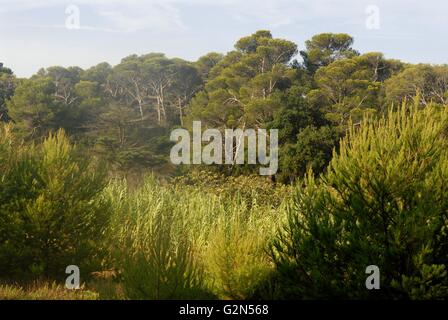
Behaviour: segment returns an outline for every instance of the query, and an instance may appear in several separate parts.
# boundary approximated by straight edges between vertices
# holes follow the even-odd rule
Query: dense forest
[[[448,65],[411,64],[388,58],[379,52],[359,53],[354,47],[354,40],[350,35],[326,33],[314,36],[301,47],[289,40],[274,38],[269,31],[262,30],[236,41],[233,51],[224,54],[211,52],[192,62],[158,53],[126,56],[115,67],[105,62],[85,70],[78,67],[49,67],[26,79],[17,78],[8,66],[0,63],[0,298],[45,298],[51,296],[86,299],[338,299],[446,299],[448,295],[448,137]],[[170,132],[177,128],[190,129],[197,119],[204,127],[222,130],[242,128],[279,129],[279,171],[269,179],[257,175],[257,165],[175,165],[170,162]],[[80,266],[83,288],[73,292],[61,290],[67,265]],[[377,265],[381,271],[381,290],[366,290],[366,266]]]

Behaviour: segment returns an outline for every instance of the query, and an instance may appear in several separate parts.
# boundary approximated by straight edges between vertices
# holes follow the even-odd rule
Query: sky
[[[399,59],[407,62],[443,64],[448,63],[448,0],[442,0],[226,0],[27,0],[0,0],[0,60],[20,77],[29,77],[41,68],[55,65],[89,67],[105,61],[113,65],[128,55],[162,51],[169,57],[178,57],[193,61],[211,51],[225,53],[231,50],[238,39],[262,29],[271,31],[274,37],[287,39],[295,42],[300,50],[304,49],[304,43],[314,35],[322,32],[347,33],[355,38],[354,48],[362,52],[383,52],[387,58]]]

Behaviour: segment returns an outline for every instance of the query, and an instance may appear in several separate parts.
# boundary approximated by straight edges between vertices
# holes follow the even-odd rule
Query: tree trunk
[[[183,117],[182,106],[181,99],[179,96],[178,101],[179,112],[180,118],[180,123],[183,128]]]

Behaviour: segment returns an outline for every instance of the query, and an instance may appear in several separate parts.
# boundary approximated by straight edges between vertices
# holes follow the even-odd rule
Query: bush
[[[98,267],[100,256],[97,248],[101,242],[103,231],[108,220],[108,205],[99,195],[104,187],[104,173],[70,144],[62,131],[48,137],[41,145],[22,146],[15,143],[10,131],[10,127],[1,127],[0,132],[0,183],[0,275],[12,278],[34,278],[38,277],[65,278],[65,267],[73,264],[79,266],[83,275]]]
[[[289,210],[288,221],[273,244],[272,254],[277,266],[276,280],[280,283],[283,298],[394,298],[435,299],[448,297],[448,280],[446,266],[448,262],[447,238],[448,180],[448,110],[429,107],[421,110],[416,106],[404,107],[378,121],[366,119],[359,129],[352,128],[342,143],[339,154],[335,154],[326,174],[317,182],[310,174],[296,190],[293,203]],[[368,265],[377,265],[380,269],[381,290],[368,291],[365,286],[366,277],[365,270]]]
[[[186,175],[176,178],[174,183],[183,187],[188,186],[193,186],[196,190],[201,189],[203,193],[212,193],[218,195],[223,199],[229,199],[233,201],[239,201],[240,205],[246,204],[246,206],[263,206],[267,208],[279,208],[286,199],[290,197],[291,190],[290,186],[281,184],[276,184],[264,177],[256,176],[227,176],[209,171],[202,171],[189,171]]]
[[[305,175],[310,168],[316,176],[323,173],[331,160],[333,149],[338,147],[338,143],[341,136],[336,129],[328,126],[323,126],[319,128],[309,126],[300,131],[294,144],[285,144],[280,151],[281,156],[280,161],[281,171],[278,178],[279,181],[290,182]]]

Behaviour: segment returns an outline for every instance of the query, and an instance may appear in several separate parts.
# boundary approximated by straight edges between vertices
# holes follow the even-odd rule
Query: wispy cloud
[[[99,19],[98,24],[103,23],[105,19],[111,25],[107,27],[91,24],[91,28],[104,28],[108,30],[113,29],[117,31],[131,32],[147,29],[156,29],[160,31],[169,30],[185,30],[186,26],[183,20],[181,11],[183,7],[210,8],[220,10],[234,20],[247,23],[258,22],[262,23],[269,27],[276,27],[291,24],[301,15],[303,16],[311,10],[309,1],[295,0],[183,0],[64,0],[0,0],[0,13],[20,12],[46,8],[61,8],[61,14],[64,14],[64,7],[72,4],[91,9]],[[329,6],[321,5],[322,0],[314,0],[312,5],[320,11]]]
[[[345,24],[357,23],[364,18],[366,5],[377,5],[381,10],[382,15],[394,18],[416,16],[430,18],[426,20],[426,24],[442,23],[446,19],[445,14],[448,10],[448,2],[444,0],[432,0],[428,1],[412,0],[307,0],[142,0],[0,0],[0,24],[1,17],[13,12],[21,12],[49,8],[53,9],[61,8],[61,16],[65,14],[64,7],[73,4],[82,7],[81,17],[84,18],[84,10],[88,10],[93,16],[87,23],[83,18],[81,29],[112,32],[134,32],[144,30],[153,30],[158,32],[171,31],[183,31],[188,29],[183,10],[187,8],[197,10],[199,15],[205,10],[215,10],[238,23],[263,25],[267,28],[275,28],[289,25],[311,23],[317,20],[321,21],[338,19],[343,20]],[[51,23],[33,21],[28,23],[52,28]]]
[[[138,31],[148,29],[154,29],[159,31],[174,30],[185,30],[186,28],[181,18],[180,11],[172,3],[161,1],[151,1],[145,6],[140,6],[130,3],[124,4],[110,4],[106,6],[101,5],[97,6],[96,11],[99,16],[104,17],[112,22],[113,26],[118,30],[128,32]]]
[[[259,29],[271,29],[274,35],[292,40],[301,45],[308,38],[320,32],[345,32],[355,36],[357,50],[380,50],[393,57],[416,61],[446,62],[447,43],[441,40],[441,36],[448,31],[448,21],[445,16],[448,9],[448,0],[231,0],[0,0],[0,38],[9,45],[0,47],[0,58],[20,74],[29,75],[40,67],[54,64],[87,66],[102,60],[117,61],[127,54],[157,51],[194,60],[210,50],[223,52],[230,51],[235,40]],[[366,28],[366,8],[369,4],[379,6],[381,18],[381,29],[372,31]],[[80,10],[80,29],[67,31],[64,24],[67,17],[66,8],[70,5],[77,5]]]
[[[125,1],[111,0],[71,0],[0,0],[0,15],[8,13],[30,11],[38,9],[53,8],[61,8],[61,15],[65,15],[65,7],[72,4],[77,5],[94,13],[98,18],[96,23],[90,23],[90,25],[82,25],[80,29],[86,29],[103,31],[130,32],[138,31],[148,29],[152,29],[160,31],[173,30],[182,30],[186,29],[176,5],[179,1],[149,0],[129,0]],[[42,27],[55,27],[51,25],[38,24]],[[81,9],[81,19],[84,17],[83,12]]]

